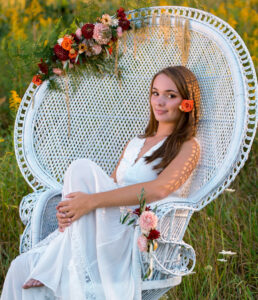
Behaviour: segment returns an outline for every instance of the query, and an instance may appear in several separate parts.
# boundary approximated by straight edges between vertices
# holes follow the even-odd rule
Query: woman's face
[[[183,112],[179,110],[179,106],[183,99],[180,94],[174,82],[167,75],[163,74],[159,74],[154,80],[152,89],[151,94],[151,104],[155,117],[158,122],[171,123],[176,123],[182,114]]]

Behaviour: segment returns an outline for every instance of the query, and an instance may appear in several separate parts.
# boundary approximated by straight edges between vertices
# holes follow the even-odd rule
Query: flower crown
[[[56,44],[51,49],[49,56],[43,60],[41,57],[41,61],[38,65],[39,69],[38,73],[33,77],[32,82],[37,85],[41,85],[43,81],[47,79],[52,75],[63,75],[70,69],[87,64],[90,65],[100,66],[95,62],[98,58],[101,60],[108,58],[115,52],[116,52],[116,63],[118,58],[118,51],[112,51],[117,45],[118,38],[121,38],[124,32],[131,29],[130,22],[127,18],[122,7],[120,7],[116,12],[115,18],[107,14],[103,14],[101,18],[97,17],[97,22],[94,24],[89,23],[77,25],[73,24],[73,33],[71,29],[65,29],[66,34],[61,35],[58,39]],[[100,67],[97,71],[101,71]]]

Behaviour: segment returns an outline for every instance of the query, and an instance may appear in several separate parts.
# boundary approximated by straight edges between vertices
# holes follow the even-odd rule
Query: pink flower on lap
[[[146,237],[144,235],[140,235],[138,238],[137,243],[138,247],[141,252],[146,252],[147,250],[148,241]]]
[[[157,216],[151,211],[144,211],[141,215],[139,219],[139,224],[142,230],[146,231],[150,231],[152,229],[156,228],[158,220]]]

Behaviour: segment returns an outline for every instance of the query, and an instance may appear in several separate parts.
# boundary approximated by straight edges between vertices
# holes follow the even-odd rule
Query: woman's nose
[[[165,100],[163,96],[164,95],[160,95],[160,96],[156,98],[157,103],[156,101],[157,105],[163,106],[165,104]]]

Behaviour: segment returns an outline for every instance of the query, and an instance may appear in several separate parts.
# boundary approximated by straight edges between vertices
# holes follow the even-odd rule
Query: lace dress
[[[63,233],[56,230],[26,253],[20,255],[12,261],[6,277],[2,293],[1,300],[41,300],[46,299],[67,300],[76,299],[119,300],[124,299],[141,300],[141,274],[136,274],[132,263],[134,259],[132,248],[134,233],[133,227],[124,225],[119,222],[122,207],[108,207],[106,208],[99,208],[83,216],[66,228]],[[72,162],[65,173],[62,195],[62,201],[66,194],[77,191],[85,192],[90,194],[107,191],[129,185],[152,180],[157,177],[156,173],[152,170],[152,166],[158,163],[158,159],[149,164],[144,164],[144,157],[150,154],[162,145],[165,139],[155,145],[135,162],[143,146],[145,140],[135,137],[129,143],[120,162],[116,174],[117,182],[106,174],[97,164],[86,158],[78,159]],[[22,286],[30,277],[42,282],[44,286],[22,290]],[[191,181],[191,175],[187,180],[173,195],[182,196],[186,193]],[[129,208],[139,207],[135,205]]]

